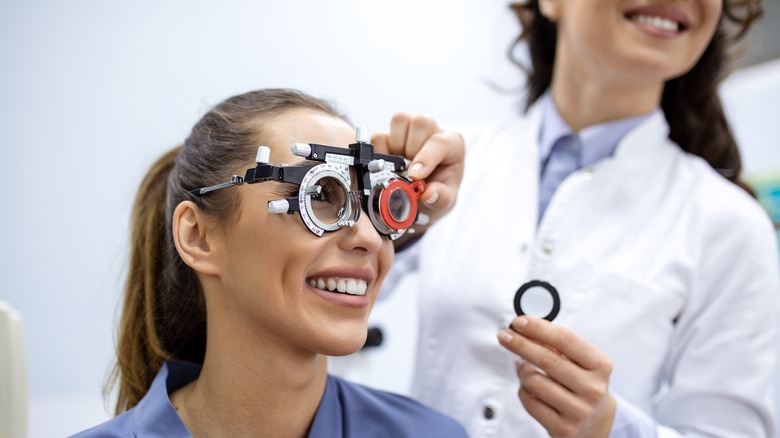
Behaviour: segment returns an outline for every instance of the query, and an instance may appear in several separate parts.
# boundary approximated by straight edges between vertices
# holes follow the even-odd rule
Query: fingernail
[[[416,162],[409,168],[408,173],[407,173],[409,177],[414,178],[418,178],[422,172],[424,167],[425,166],[421,163],[420,162]]]
[[[513,335],[510,333],[505,331],[501,333],[500,338],[502,343],[507,344],[511,342],[513,338]]]
[[[430,198],[424,201],[425,204],[427,205],[431,205],[435,203],[439,198],[439,193],[438,191],[434,191]]]
[[[516,318],[514,322],[512,324],[513,329],[517,330],[521,330],[527,326],[528,324],[528,320],[526,317],[522,316],[517,318]]]
[[[514,362],[515,368],[518,369],[520,368],[526,363],[524,359],[520,358],[517,358]]]

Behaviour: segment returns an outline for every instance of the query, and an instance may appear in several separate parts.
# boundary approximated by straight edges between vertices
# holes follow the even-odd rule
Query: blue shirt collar
[[[328,375],[321,402],[313,419],[308,438],[380,436],[426,436],[467,437],[463,428],[451,418],[443,415],[409,398],[347,382],[335,376]],[[170,402],[169,394],[197,378],[202,368],[198,364],[170,361],[166,361],[161,367],[151,386],[141,401],[128,411],[102,424],[75,435],[79,437],[116,436],[155,438],[192,438]]]
[[[574,133],[558,111],[549,92],[542,97],[543,113],[539,139],[540,153],[540,162],[546,163],[556,141],[565,136],[577,136],[581,145],[579,162],[584,166],[590,165],[613,154],[619,142],[627,133],[647,119],[658,110],[642,115],[611,121],[590,126],[583,129],[578,133]]]
[[[202,367],[198,364],[172,361],[165,361],[156,376],[148,392],[138,404],[135,409],[133,429],[137,436],[150,437],[192,437],[184,425],[170,401],[169,394],[173,392],[197,378]]]
[[[201,370],[200,364],[168,360],[164,362],[147,393],[134,409],[135,413],[132,428],[136,436],[170,438],[176,437],[187,438],[192,437],[170,401],[169,394],[197,379]],[[309,438],[323,438],[333,436],[342,436],[344,415],[338,389],[333,376],[328,375],[325,391],[311,428]]]

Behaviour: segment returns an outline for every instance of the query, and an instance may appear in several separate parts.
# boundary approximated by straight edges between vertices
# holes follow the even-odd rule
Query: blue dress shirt
[[[356,437],[467,437],[465,430],[451,418],[406,397],[348,382],[335,376],[329,375],[324,393],[309,433],[309,438]],[[78,438],[107,437],[174,438],[191,436],[170,402],[168,394],[196,379],[200,372],[200,365],[180,362],[168,361],[163,364],[146,395],[135,407],[104,423],[73,436]]]
[[[589,166],[604,158],[612,155],[620,140],[631,130],[650,117],[653,113],[602,123],[584,128],[578,133],[574,133],[559,113],[549,93],[543,95],[543,116],[539,140],[541,165],[538,222],[540,222],[548,205],[559,185],[569,174],[585,166]]]

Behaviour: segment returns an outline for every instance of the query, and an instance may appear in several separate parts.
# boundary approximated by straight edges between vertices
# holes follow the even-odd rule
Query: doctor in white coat
[[[467,148],[465,172],[455,209],[417,242],[400,251],[385,287],[412,270],[418,272],[421,314],[413,394],[426,403],[457,418],[474,437],[647,437],[664,436],[769,437],[774,431],[771,396],[780,290],[780,267],[773,224],[740,180],[740,156],[716,94],[727,54],[726,20],[739,16],[736,29],[746,30],[759,11],[760,1],[688,0],[532,0],[513,7],[524,29],[518,41],[528,41],[530,53],[528,107],[521,117],[462,130]],[[388,133],[374,136],[373,143],[412,157],[419,146],[444,134],[429,118],[398,114]],[[516,317],[513,300],[519,287],[532,279],[551,283],[560,294],[560,313],[553,323],[536,317]]]

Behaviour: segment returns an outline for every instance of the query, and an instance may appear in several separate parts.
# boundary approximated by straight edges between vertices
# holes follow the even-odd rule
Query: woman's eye
[[[326,188],[322,188],[319,194],[313,195],[312,198],[313,200],[321,202],[329,202],[332,198],[332,193],[327,190]]]
[[[321,202],[334,203],[340,203],[340,198],[339,194],[341,190],[337,183],[330,181],[323,181],[318,185],[319,189],[319,193],[312,196],[313,200]]]

